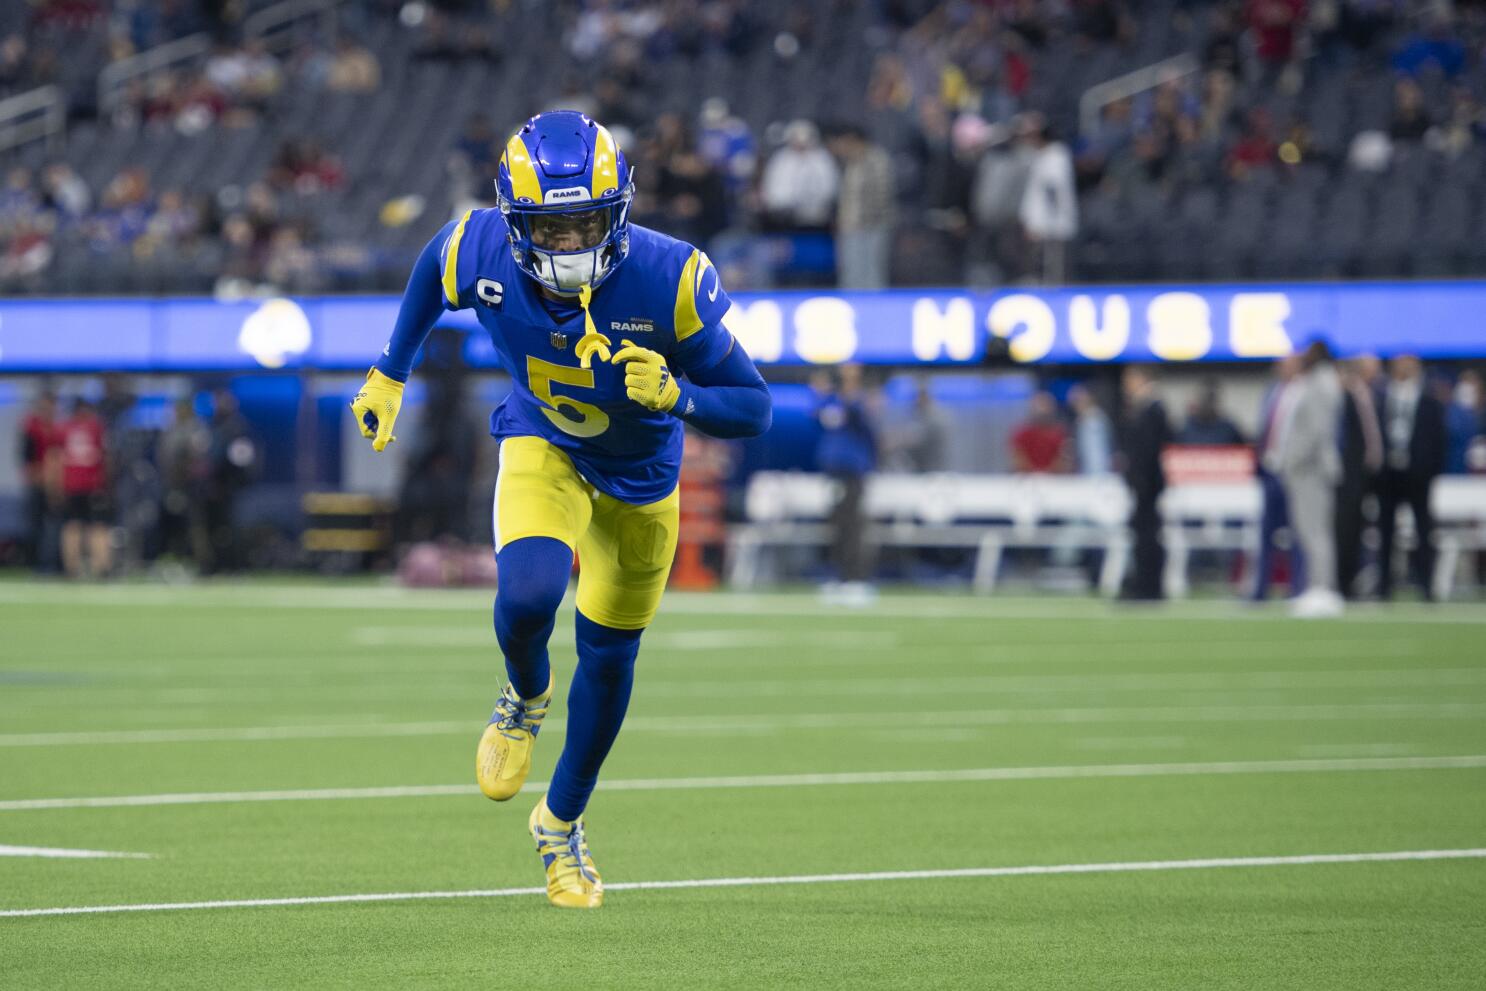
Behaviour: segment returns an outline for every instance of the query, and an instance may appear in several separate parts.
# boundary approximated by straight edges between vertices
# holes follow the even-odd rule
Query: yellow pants
[[[496,551],[521,538],[541,536],[559,540],[576,552],[580,565],[576,605],[585,616],[602,625],[618,629],[641,629],[650,623],[658,609],[675,552],[679,528],[679,490],[658,501],[640,506],[626,503],[600,492],[583,479],[565,453],[540,437],[518,436],[506,438],[501,445],[493,515]]]

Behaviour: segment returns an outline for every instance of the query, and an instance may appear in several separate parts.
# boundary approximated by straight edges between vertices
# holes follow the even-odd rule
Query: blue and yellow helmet
[[[530,118],[508,141],[500,161],[496,183],[498,206],[508,225],[511,248],[518,266],[542,285],[562,294],[576,294],[582,286],[596,287],[612,274],[629,252],[628,217],[634,187],[628,163],[609,130],[578,111],[559,110],[542,113]]]

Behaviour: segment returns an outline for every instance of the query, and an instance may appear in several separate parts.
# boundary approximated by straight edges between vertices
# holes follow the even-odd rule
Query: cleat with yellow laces
[[[557,907],[587,909],[601,907],[603,895],[603,885],[587,846],[582,820],[567,822],[556,818],[549,810],[544,797],[532,812],[528,826],[545,866],[547,877],[547,892],[550,903]]]
[[[512,685],[508,683],[480,740],[476,761],[477,780],[482,792],[495,801],[509,800],[520,790],[529,772],[532,752],[536,738],[551,701],[553,683],[549,680],[548,690],[534,699],[521,699]]]

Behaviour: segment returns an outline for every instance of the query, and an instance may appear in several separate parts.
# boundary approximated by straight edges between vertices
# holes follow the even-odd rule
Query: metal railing
[[[1080,134],[1090,136],[1097,127],[1102,110],[1109,104],[1157,87],[1165,83],[1196,74],[1201,68],[1198,60],[1192,53],[1182,53],[1106,81],[1089,88],[1081,97],[1079,103]]]
[[[211,50],[211,37],[205,32],[191,35],[151,48],[108,65],[100,73],[98,79],[98,105],[101,116],[108,118],[117,107],[126,86],[135,79],[187,62],[202,58]]]
[[[61,88],[53,84],[34,89],[0,101],[0,151],[6,151],[37,140],[44,140],[49,151],[58,151],[64,141],[67,116],[67,100]]]
[[[269,51],[277,52],[292,48],[305,31],[314,29],[324,17],[329,23],[331,37],[335,34],[338,9],[345,0],[285,0],[253,14],[245,19],[243,25],[244,39],[261,40]]]

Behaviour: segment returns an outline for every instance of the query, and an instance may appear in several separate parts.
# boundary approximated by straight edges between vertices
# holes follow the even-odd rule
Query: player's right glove
[[[405,384],[392,379],[374,367],[369,371],[366,381],[350,405],[363,437],[372,439],[374,451],[380,452],[395,439],[392,431],[401,403]]]

